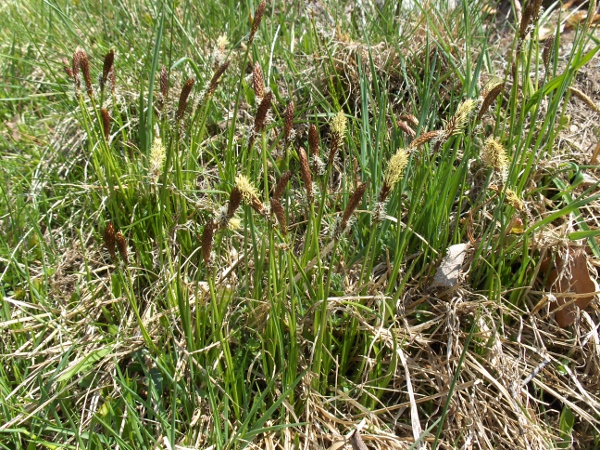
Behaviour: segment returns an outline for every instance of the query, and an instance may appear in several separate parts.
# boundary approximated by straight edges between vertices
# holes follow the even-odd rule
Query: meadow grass
[[[452,7],[443,2],[356,2],[178,2],[28,0],[0,5],[7,27],[0,31],[1,188],[0,279],[0,448],[355,448],[546,448],[597,445],[600,419],[597,300],[588,310],[572,307],[591,292],[563,287],[561,266],[573,277],[572,254],[584,254],[593,281],[600,250],[596,241],[599,196],[595,162],[565,142],[571,96],[586,99],[586,93],[574,89],[578,72],[594,62],[599,46],[589,19],[575,24],[567,51],[558,26],[552,37],[538,38],[542,31],[564,22],[567,12],[554,5],[543,11],[540,1],[514,2],[501,13],[491,1],[469,0]],[[562,324],[549,312],[562,300],[572,324]],[[465,244],[458,263],[448,256],[455,244]],[[453,264],[456,277],[439,276]],[[552,267],[558,282],[548,283]]]

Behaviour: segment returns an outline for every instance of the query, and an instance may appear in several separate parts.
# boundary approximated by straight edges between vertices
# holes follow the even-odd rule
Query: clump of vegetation
[[[5,448],[343,448],[547,448],[596,443],[600,416],[598,395],[597,274],[597,167],[568,136],[574,106],[594,110],[595,101],[577,86],[577,76],[600,50],[593,26],[594,1],[565,38],[560,28],[569,12],[555,6],[544,11],[540,0],[512,4],[503,29],[498,11],[484,0],[465,1],[452,8],[445,2],[416,2],[415,8],[367,1],[345,8],[337,4],[179,2],[141,5],[134,14],[129,4],[71,6],[59,1],[6,7],[14,36],[29,36],[28,49],[4,39],[0,113],[8,131],[0,144],[4,179],[0,241],[0,447]],[[494,34],[501,34],[503,45],[490,45]]]

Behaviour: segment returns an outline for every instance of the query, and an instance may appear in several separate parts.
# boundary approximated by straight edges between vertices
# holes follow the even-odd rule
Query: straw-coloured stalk
[[[384,175],[383,184],[379,194],[379,202],[385,202],[394,186],[401,178],[405,169],[408,164],[409,154],[406,149],[401,148],[390,158],[387,169]]]
[[[88,95],[92,100],[93,96],[93,92],[92,79],[89,65],[89,61],[88,57],[86,53],[83,49],[80,49],[79,63],[82,75],[85,83]]]
[[[123,260],[126,266],[128,263],[128,254],[127,243],[125,238],[121,231],[118,231],[115,237],[116,243],[116,245],[122,260]]]
[[[274,197],[270,199],[271,206],[271,210],[275,216],[280,227],[282,234],[285,235],[287,234],[287,226],[285,212],[283,207],[280,201]]]
[[[569,87],[569,91],[576,97],[581,100],[591,109],[595,112],[598,113],[600,112],[598,107],[591,98],[582,91],[574,87],[570,86]]]
[[[336,230],[335,237],[338,238],[346,232],[349,227],[349,223],[350,219],[360,203],[365,192],[366,191],[367,183],[361,183],[356,189],[350,197],[347,205],[343,213],[342,218],[339,225]]]
[[[505,84],[504,82],[497,78],[492,78],[485,86],[481,93],[483,100],[476,120],[480,120],[501,92],[503,92]]]
[[[485,166],[492,168],[493,170],[501,175],[503,182],[506,178],[509,160],[503,145],[492,137],[490,137],[485,142],[480,154],[482,162]]]
[[[287,149],[289,142],[292,135],[293,128],[293,124],[295,109],[295,105],[293,101],[290,101],[285,111],[284,116],[284,145]]]
[[[109,140],[110,134],[110,125],[111,121],[109,113],[106,109],[102,108],[100,112],[101,113],[102,123],[103,134],[105,138],[106,142],[110,141]]]
[[[253,42],[255,35],[259,27],[266,8],[266,0],[263,0],[257,8],[252,24],[252,26],[248,41],[249,45]]]
[[[304,149],[301,146],[298,150],[298,153],[300,165],[300,169],[301,177],[305,186],[308,201],[312,202],[313,198],[312,179],[310,168],[307,155]]]
[[[285,188],[290,179],[292,175],[292,171],[287,171],[282,174],[282,175],[275,187],[273,195],[273,198],[279,200],[283,194],[285,190]]]
[[[216,90],[218,86],[220,80],[222,76],[230,65],[230,61],[226,61],[219,66],[213,75],[208,87],[206,94],[207,97],[212,96]]]
[[[101,90],[104,90],[106,84],[109,79],[109,73],[113,70],[114,58],[114,51],[112,48],[105,56],[103,64],[103,72],[100,81]]]
[[[341,110],[334,118],[331,123],[330,127],[331,131],[331,136],[330,151],[329,155],[328,164],[333,164],[335,157],[345,135],[347,122],[346,116],[344,114]]]
[[[213,240],[215,228],[215,225],[212,219],[210,219],[205,226],[201,239],[201,246],[203,259],[206,266],[211,267],[214,261],[212,253]]]
[[[114,226],[112,222],[109,222],[106,227],[104,233],[104,242],[113,262],[116,262],[116,234]]]
[[[258,62],[254,64],[253,73],[253,89],[255,94],[256,102],[259,103],[261,102],[264,96],[265,92],[265,88],[262,70]]]
[[[175,117],[177,121],[181,120],[186,110],[188,103],[188,99],[193,87],[195,83],[194,79],[190,78],[185,83],[180,94],[178,109]]]
[[[266,214],[265,213],[265,208],[258,196],[258,192],[254,186],[246,176],[239,174],[235,179],[235,185],[239,190],[241,194],[242,199],[245,203],[249,205],[257,212],[262,215]]]

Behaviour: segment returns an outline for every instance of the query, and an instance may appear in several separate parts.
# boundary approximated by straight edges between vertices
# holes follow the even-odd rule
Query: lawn
[[[596,1],[543,1],[330,1],[4,0],[0,6],[0,177],[0,449],[438,449],[597,448],[600,444],[600,315],[597,278],[600,265],[599,121],[600,85]]]

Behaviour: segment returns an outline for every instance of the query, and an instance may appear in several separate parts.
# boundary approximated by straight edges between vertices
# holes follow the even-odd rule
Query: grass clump
[[[598,425],[596,304],[598,200],[595,162],[566,142],[575,99],[588,109],[595,102],[578,85],[578,74],[593,61],[599,48],[591,20],[584,20],[566,35],[559,30],[567,10],[542,8],[537,0],[503,11],[482,0],[401,5],[365,1],[346,10],[337,4],[178,2],[71,5],[33,0],[5,7],[14,40],[3,30],[0,116],[6,126],[1,140],[3,185],[0,242],[0,447],[7,448],[51,447],[120,448],[360,448],[552,448],[596,442]],[[547,27],[556,27],[552,37],[539,40]],[[502,35],[501,45],[489,44],[494,34]]]

